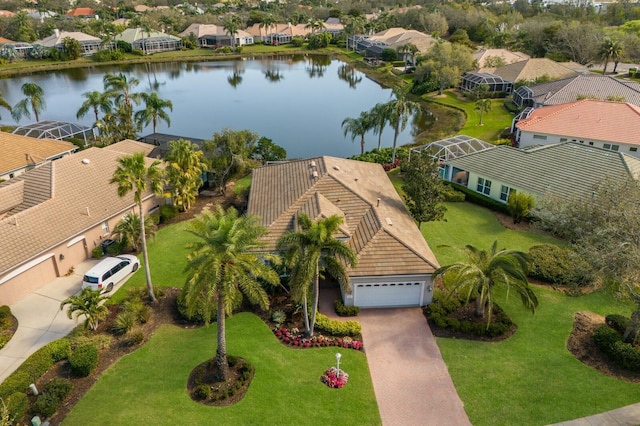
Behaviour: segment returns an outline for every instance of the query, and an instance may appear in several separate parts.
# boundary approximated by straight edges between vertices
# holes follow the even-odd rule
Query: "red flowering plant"
[[[332,367],[325,371],[325,372],[321,378],[321,381],[331,388],[340,388],[344,387],[347,383],[349,377],[347,373],[342,370],[340,370],[335,367]]]
[[[288,329],[284,327],[273,329],[276,337],[284,343],[288,345],[305,348],[314,347],[322,347],[335,346],[359,350],[363,350],[363,345],[362,341],[352,339],[351,337],[336,338],[319,335],[312,336],[311,338],[304,337],[297,328]]]

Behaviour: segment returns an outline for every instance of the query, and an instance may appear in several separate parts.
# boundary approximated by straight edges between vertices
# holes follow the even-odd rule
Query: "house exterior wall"
[[[109,237],[115,226],[127,212],[137,212],[137,208],[132,206],[131,208],[100,220],[91,228],[79,234],[70,236],[59,244],[45,251],[27,262],[0,276],[0,304],[12,304],[32,292],[37,290],[57,277],[63,276],[68,273],[71,269],[91,256],[92,250],[100,245],[103,240]],[[143,209],[147,214],[162,202],[157,197],[151,197],[143,202]],[[80,289],[80,281],[77,288]]]
[[[351,277],[352,292],[348,294],[341,288],[343,302],[345,306],[354,306],[354,296],[353,287],[358,284],[377,284],[395,282],[401,283],[408,282],[424,282],[423,292],[420,301],[416,300],[415,305],[424,306],[432,302],[433,296],[433,279],[431,274],[414,274],[412,275],[395,275],[375,276]]]
[[[509,183],[491,179],[473,172],[469,172],[467,184],[467,188],[471,190],[482,194],[490,198],[500,202],[506,203],[508,199],[508,195],[511,190],[518,190],[517,188],[513,188]],[[479,179],[483,179],[480,185],[481,191],[478,190],[479,184]],[[487,193],[485,190],[489,186]],[[490,181],[490,185],[486,184]]]
[[[622,143],[611,140],[607,141],[603,140],[589,139],[576,139],[571,136],[523,131],[518,129],[516,133],[516,140],[520,148],[536,145],[546,145],[569,141],[583,144],[587,146],[592,146],[626,154],[640,158],[640,145],[634,145]]]

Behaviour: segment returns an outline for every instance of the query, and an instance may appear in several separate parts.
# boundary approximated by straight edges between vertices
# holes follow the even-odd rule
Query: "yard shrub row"
[[[464,202],[466,198],[465,194],[461,192],[446,184],[445,183],[443,193],[444,201],[447,202]]]
[[[4,403],[7,409],[9,424],[18,424],[21,419],[23,418],[27,411],[28,407],[28,398],[25,392],[16,392],[3,399]]]
[[[543,244],[534,246],[529,249],[529,265],[528,276],[556,285],[560,285],[574,287],[584,286],[593,282],[594,277],[594,273],[589,263],[584,260],[580,255],[570,248],[560,247],[550,244]]]
[[[58,409],[64,400],[69,394],[74,386],[69,380],[62,378],[54,378],[46,383],[43,390],[43,393],[38,396],[33,407],[33,412],[38,414],[45,418],[51,417]]]
[[[0,306],[0,349],[4,347],[13,336],[11,329],[13,321],[13,317],[9,306],[5,305]]]
[[[431,304],[424,308],[424,312],[428,319],[438,327],[450,330],[455,332],[468,333],[478,336],[497,337],[502,335],[508,331],[514,324],[505,312],[496,304],[493,305],[493,313],[496,317],[487,328],[486,321],[478,322],[473,322],[459,319],[448,315],[459,309],[466,301],[466,297],[462,295],[453,295],[449,296],[443,292],[437,291]],[[473,299],[468,301],[473,304]]]
[[[75,349],[69,358],[69,363],[73,374],[81,377],[85,377],[89,375],[97,365],[98,361],[98,351],[95,346],[88,344],[87,345],[79,346]]]
[[[450,183],[451,187],[458,191],[464,193],[466,201],[488,208],[491,210],[500,212],[505,214],[510,215],[509,211],[506,204],[499,202],[459,184],[454,183]]]
[[[616,314],[610,314],[605,317],[605,321],[608,326],[612,328],[620,334],[623,335],[630,321],[630,319],[622,315]]]
[[[345,306],[340,299],[336,299],[334,302],[335,311],[338,316],[345,317],[357,316],[360,312],[360,308],[356,306]]]
[[[330,319],[324,315],[318,312],[316,316],[316,321],[315,326],[316,328],[334,336],[351,336],[356,337],[360,335],[362,330],[360,323],[356,321],[346,321],[344,322]]]
[[[622,336],[619,332],[607,325],[603,325],[594,332],[593,338],[596,345],[606,356],[619,366],[634,372],[640,372],[640,348],[633,345],[622,340]]]

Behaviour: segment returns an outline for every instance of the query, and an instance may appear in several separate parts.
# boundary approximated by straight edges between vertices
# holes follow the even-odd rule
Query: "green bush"
[[[0,385],[0,398],[6,399],[6,398],[17,392],[27,393],[29,386],[33,381],[27,372],[18,369],[6,378]]]
[[[38,414],[44,418],[48,418],[52,416],[57,410],[61,402],[52,395],[44,393],[38,396],[32,408],[33,412]]]
[[[296,36],[297,37],[293,37],[291,42],[292,46],[297,47],[302,47],[304,43],[304,39],[302,37]]]
[[[71,353],[71,344],[69,340],[65,338],[50,342],[48,345],[50,351],[52,362],[55,363],[68,358]]]
[[[178,213],[178,209],[174,206],[169,204],[165,204],[160,207],[160,223],[166,223],[170,220],[174,218]]]
[[[4,400],[7,409],[9,420],[9,424],[19,424],[20,420],[23,418],[27,411],[28,405],[28,398],[25,392],[15,392],[5,399]]]
[[[281,310],[277,310],[272,313],[272,314],[271,318],[273,322],[279,325],[282,324],[286,321],[287,317],[285,312]]]
[[[141,329],[137,328],[139,329],[134,329],[130,331],[123,343],[129,346],[136,346],[140,344],[144,341],[145,337],[144,333]]]
[[[51,395],[60,401],[63,401],[70,393],[73,387],[73,383],[69,380],[63,378],[55,377],[45,384],[42,392]]]
[[[488,208],[491,210],[501,212],[508,215],[510,214],[506,204],[497,201],[473,190],[458,184],[452,182],[449,185],[456,190],[461,192],[465,194],[466,201]]]
[[[316,318],[315,326],[316,328],[334,336],[349,336],[356,337],[360,335],[362,331],[360,323],[356,321],[346,321],[344,322],[330,319],[324,315],[318,312]]]
[[[360,308],[356,306],[345,306],[340,299],[334,300],[334,305],[335,311],[338,316],[345,317],[357,316],[360,312]]]
[[[351,156],[350,159],[380,164],[386,164],[391,163],[392,155],[392,148],[390,147],[388,148],[383,148],[379,150],[376,148],[363,154]],[[408,156],[408,148],[398,147],[396,153],[396,157],[401,159],[406,159]]]
[[[443,194],[445,203],[446,202],[462,202],[466,200],[465,194],[461,192],[456,190],[450,186],[448,185],[444,185],[444,189]]]
[[[34,382],[38,379],[52,367],[53,363],[53,359],[50,347],[47,345],[39,349],[26,359],[18,369],[19,370],[27,373],[31,381]]]
[[[571,249],[549,244],[543,244],[530,247],[529,253],[529,259],[528,276],[556,285],[577,287],[591,284],[594,279],[594,273],[589,263],[584,260],[580,255]]]
[[[217,307],[211,307],[210,315],[206,315],[207,310],[203,305],[194,311],[192,315],[189,315],[185,302],[184,297],[184,289],[180,294],[177,299],[177,306],[179,315],[184,319],[188,321],[197,323],[201,324],[215,322],[217,314]]]
[[[145,55],[143,50],[139,49],[131,49],[130,53],[134,55],[143,56]]]
[[[92,253],[92,258],[97,259],[99,259],[103,257],[103,251],[101,246],[99,246],[92,249],[91,255]]]
[[[534,205],[534,200],[532,196],[528,194],[521,192],[514,192],[512,191],[508,197],[507,208],[513,220],[514,225],[520,222],[528,217]]]
[[[622,315],[614,314],[610,314],[605,317],[605,321],[607,325],[613,329],[621,335],[623,335],[629,323],[630,319]]]
[[[196,387],[196,388],[194,392],[194,397],[197,399],[203,400],[208,398],[211,394],[211,389],[209,385],[205,384],[201,384]]]
[[[136,313],[132,311],[125,310],[117,315],[112,326],[113,332],[117,334],[122,335],[126,334],[137,322]]]
[[[118,51],[114,50],[105,49],[99,51],[92,55],[91,60],[97,62],[101,62],[116,61],[124,59],[124,53],[118,49]]]
[[[10,319],[11,317],[12,316],[10,307],[7,305],[2,305],[4,306],[0,306],[0,324],[2,324],[2,320],[3,321],[7,319]]]
[[[89,375],[97,365],[98,361],[98,351],[96,347],[92,345],[84,345],[76,348],[69,358],[69,363],[73,374],[80,377],[85,377]]]
[[[623,342],[621,334],[607,325],[603,325],[594,332],[593,339],[597,347],[610,359],[616,364],[621,367],[636,372],[640,372],[640,349],[632,344]]]

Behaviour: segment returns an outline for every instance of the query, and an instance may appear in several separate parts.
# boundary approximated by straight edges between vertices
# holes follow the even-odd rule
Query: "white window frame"
[[[501,185],[500,198],[501,201],[508,202],[509,197],[511,194],[516,192],[516,190],[505,185]]]
[[[491,191],[491,181],[487,179],[481,178],[483,177],[478,177],[476,189],[476,191],[485,195],[489,195]]]

